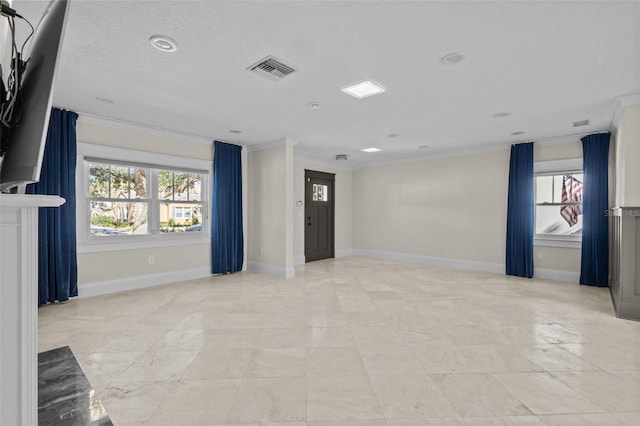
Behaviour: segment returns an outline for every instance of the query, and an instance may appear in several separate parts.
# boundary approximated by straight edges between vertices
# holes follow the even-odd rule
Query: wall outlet
[[[155,263],[155,259],[154,255],[150,255],[149,257],[148,255],[148,264],[153,264]]]
[[[542,252],[538,252],[537,255],[537,259],[541,260],[542,258],[543,260],[543,254]]]

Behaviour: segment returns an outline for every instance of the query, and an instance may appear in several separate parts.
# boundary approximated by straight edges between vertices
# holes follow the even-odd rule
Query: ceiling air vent
[[[272,56],[268,56],[247,68],[247,69],[272,80],[277,81],[296,71],[293,67],[285,64]]]
[[[586,120],[577,121],[573,122],[573,127],[577,127],[589,125],[589,119],[584,119]]]

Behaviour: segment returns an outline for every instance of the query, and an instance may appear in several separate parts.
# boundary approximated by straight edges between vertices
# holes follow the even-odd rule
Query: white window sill
[[[565,238],[560,236],[554,237],[542,237],[536,236],[534,239],[534,246],[547,247],[557,247],[566,248],[581,249],[581,239],[573,237]]]
[[[211,242],[208,236],[189,237],[185,238],[180,236],[162,236],[160,237],[150,237],[133,241],[124,241],[117,237],[104,237],[105,241],[93,239],[89,241],[82,242],[78,242],[77,249],[77,253],[90,253],[128,250],[145,249],[149,248],[194,245],[210,244]],[[117,238],[117,241],[114,240],[108,241],[107,238]]]

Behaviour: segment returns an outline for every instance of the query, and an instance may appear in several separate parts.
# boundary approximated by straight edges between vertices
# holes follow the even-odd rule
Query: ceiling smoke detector
[[[584,119],[586,120],[577,121],[573,122],[573,127],[578,127],[585,126],[589,125],[590,121],[589,119]]]
[[[166,52],[175,52],[177,49],[177,42],[171,38],[163,35],[155,35],[149,38],[149,42],[153,47],[161,51]]]
[[[319,109],[323,106],[318,102],[312,101],[307,104],[307,107],[314,110]]]
[[[272,56],[268,56],[248,67],[247,70],[263,76],[275,81],[278,81],[296,71],[295,67],[286,64]]]
[[[348,155],[346,154],[338,154],[335,156],[335,160],[342,161],[348,160]]]
[[[441,59],[441,63],[447,65],[454,65],[458,64],[462,62],[466,59],[465,55],[459,52],[453,52],[442,57]]]

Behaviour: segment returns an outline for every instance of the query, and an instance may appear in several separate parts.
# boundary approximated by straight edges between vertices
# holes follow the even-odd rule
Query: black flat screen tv
[[[6,151],[1,163],[0,176],[0,192],[10,192],[14,189],[39,180],[51,109],[55,81],[65,28],[68,5],[67,0],[52,0],[43,13],[24,58],[29,58],[20,90],[22,99],[22,114],[17,126],[10,129],[6,146]]]

